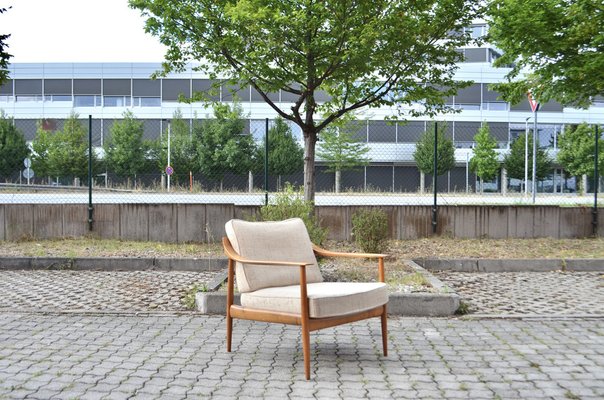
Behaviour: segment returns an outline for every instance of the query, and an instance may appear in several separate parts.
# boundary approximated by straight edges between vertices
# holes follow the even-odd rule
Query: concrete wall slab
[[[63,236],[68,237],[78,237],[83,236],[89,233],[88,224],[88,205],[78,204],[63,204]]]
[[[148,208],[148,216],[149,220],[148,225],[148,240],[161,242],[174,243],[178,241],[178,235],[177,228],[178,224],[177,209],[175,205],[164,205],[150,204]]]
[[[100,238],[109,239],[117,239],[121,238],[120,219],[120,204],[99,204],[94,206],[93,223],[93,233]]]
[[[5,239],[14,241],[34,237],[34,206],[30,204],[14,204],[16,205],[5,206],[5,218],[4,222],[5,230]]]
[[[120,207],[120,226],[121,230],[120,239],[127,240],[133,240],[146,241],[149,237],[149,204],[122,204]],[[152,228],[156,229],[157,227]]]

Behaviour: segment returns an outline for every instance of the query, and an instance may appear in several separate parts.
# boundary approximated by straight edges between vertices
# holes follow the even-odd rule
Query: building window
[[[476,25],[469,27],[465,28],[465,31],[469,33],[472,38],[475,39],[480,38],[485,35],[486,27],[485,25]]]
[[[78,95],[74,96],[74,107],[98,107],[102,106],[102,100],[101,96],[97,95]]]
[[[131,97],[129,96],[104,96],[103,101],[104,108],[105,107],[129,107],[131,103]]]
[[[161,98],[159,97],[134,97],[133,100],[133,106],[138,107],[160,107],[161,105]]]
[[[482,103],[482,109],[484,110],[497,111],[508,111],[509,107],[507,102],[484,102],[486,103]]]
[[[42,96],[40,95],[18,95],[15,97],[17,102],[38,102],[42,101]]]
[[[455,104],[453,108],[455,109],[468,110],[480,110],[480,104],[476,103],[463,103],[459,104]]]
[[[44,101],[47,102],[72,102],[73,100],[71,95],[45,95],[44,97]]]

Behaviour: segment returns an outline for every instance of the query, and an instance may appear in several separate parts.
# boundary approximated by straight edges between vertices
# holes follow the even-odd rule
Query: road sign
[[[533,113],[537,111],[539,107],[540,104],[535,100],[533,98],[531,93],[529,91],[527,94],[529,103],[532,111]]]
[[[31,166],[31,159],[29,158],[25,158],[23,163],[26,168],[30,168]]]
[[[169,176],[171,176],[174,172],[174,171],[173,167],[168,165],[165,170],[166,174]]]
[[[30,168],[29,167],[24,170],[23,170],[22,174],[24,178],[28,179],[28,180],[34,177],[34,171]]]

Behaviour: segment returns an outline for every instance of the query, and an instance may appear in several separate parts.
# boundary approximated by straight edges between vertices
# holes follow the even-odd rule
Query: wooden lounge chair
[[[298,218],[275,222],[251,222],[233,219],[226,224],[227,237],[223,238],[223,247],[228,259],[227,330],[227,352],[231,351],[233,318],[297,325],[301,325],[305,378],[310,380],[310,332],[321,329],[374,317],[381,317],[383,352],[387,357],[387,310],[388,294],[384,278],[384,254],[337,253],[325,250],[312,244],[303,221]],[[324,282],[314,254],[321,256],[332,257],[377,258],[379,282],[362,283]],[[234,275],[236,275],[238,289],[241,294],[241,306],[233,305],[234,291]]]

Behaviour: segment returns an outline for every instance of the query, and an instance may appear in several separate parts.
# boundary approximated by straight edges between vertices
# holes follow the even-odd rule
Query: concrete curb
[[[453,315],[460,305],[460,297],[434,276],[423,268],[412,261],[408,261],[408,265],[426,277],[436,292],[432,293],[428,292],[414,293],[391,293],[389,297],[388,309],[388,313],[392,315],[413,316],[448,316]],[[226,315],[226,291],[215,291],[213,292],[200,292],[196,294],[196,309],[203,314],[215,314]],[[234,303],[240,305],[240,296],[237,292],[234,297]]]
[[[604,259],[449,259],[447,260],[426,258],[413,260],[418,264],[429,270],[448,270],[460,272],[535,272],[566,271],[586,272],[593,271],[604,271]]]
[[[227,267],[227,258],[146,258],[108,257],[86,258],[44,257],[0,257],[0,270],[66,270],[83,271],[90,270],[113,271],[137,271],[142,270],[177,271],[193,271],[221,270]]]

